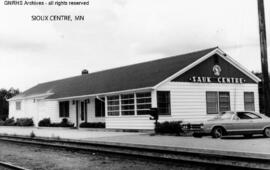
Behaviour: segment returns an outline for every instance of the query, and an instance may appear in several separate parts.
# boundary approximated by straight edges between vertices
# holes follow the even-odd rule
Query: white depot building
[[[217,47],[208,49],[152,61],[121,67],[88,74],[86,70],[81,73],[83,75],[39,84],[14,97],[9,100],[9,117],[20,118],[33,118],[35,125],[41,120],[45,118],[50,118],[52,122],[59,122],[64,118],[66,118],[77,126],[83,122],[105,122],[106,128],[115,129],[154,129],[153,120],[149,120],[149,116],[146,111],[151,107],[159,109],[159,121],[194,120],[200,120],[212,117],[220,111],[233,110],[248,110],[259,111],[258,96],[258,82],[261,80]]]

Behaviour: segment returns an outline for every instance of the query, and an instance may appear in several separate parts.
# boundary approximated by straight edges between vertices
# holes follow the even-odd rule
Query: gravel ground
[[[199,165],[183,164],[172,162],[158,161],[132,157],[109,154],[79,152],[61,149],[58,149],[47,147],[15,143],[10,142],[0,141],[0,160],[10,162],[16,165],[32,169],[45,170],[86,170],[119,170],[123,169],[134,170],[140,170],[144,169],[155,170],[172,170],[181,169],[185,170],[192,169],[219,169],[221,168],[200,167]]]

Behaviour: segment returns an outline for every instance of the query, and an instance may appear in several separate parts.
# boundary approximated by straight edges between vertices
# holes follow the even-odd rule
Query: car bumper
[[[198,125],[199,124],[195,125],[191,124],[185,124],[187,125],[182,125],[182,128],[183,132],[188,133],[194,133],[204,135],[209,135],[211,133],[211,129],[205,128],[202,124]]]

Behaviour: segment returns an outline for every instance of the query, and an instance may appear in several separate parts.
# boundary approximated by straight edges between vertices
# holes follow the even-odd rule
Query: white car
[[[186,122],[181,124],[183,131],[188,132],[193,132],[193,136],[198,137],[200,137],[204,135],[210,135],[214,138],[221,138],[222,136],[231,135],[243,135],[246,137],[250,137],[254,134],[262,134],[266,137],[270,137],[270,118],[262,114],[253,112],[251,111],[239,111],[235,112],[229,111],[225,111],[227,112],[222,112],[215,117],[206,121],[198,123],[199,122]]]

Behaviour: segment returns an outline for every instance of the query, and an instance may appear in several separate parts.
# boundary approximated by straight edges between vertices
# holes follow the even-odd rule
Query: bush
[[[53,123],[49,126],[54,127],[74,127],[74,123],[69,122],[68,119],[64,118],[65,119],[61,119],[63,120],[59,123]]]
[[[40,120],[38,124],[38,126],[43,127],[49,127],[51,125],[51,121],[50,118],[45,118],[41,120]]]
[[[16,126],[16,123],[13,117],[12,118],[8,118],[5,120],[3,125],[6,126]]]
[[[33,126],[34,124],[33,119],[31,118],[18,118],[17,117],[16,122],[13,117],[12,118],[8,118],[4,121],[0,120],[0,126]]]
[[[171,122],[165,121],[167,122],[157,123],[157,125],[155,127],[155,133],[162,134],[168,134],[181,135],[179,134],[183,133],[180,123],[181,125],[182,121],[169,121]]]
[[[0,126],[4,126],[5,121],[1,120],[0,121]]]
[[[80,127],[83,128],[105,128],[105,123],[103,122],[84,122],[80,124]]]
[[[61,122],[57,123],[51,123],[51,122],[50,118],[45,118],[41,120],[40,120],[38,124],[40,127],[74,127],[74,123],[72,123],[65,118],[63,118]]]
[[[34,124],[33,119],[31,118],[17,118],[16,123],[17,126],[33,126]]]

